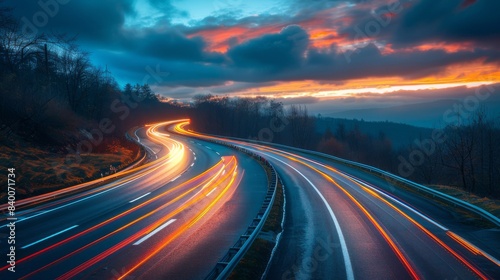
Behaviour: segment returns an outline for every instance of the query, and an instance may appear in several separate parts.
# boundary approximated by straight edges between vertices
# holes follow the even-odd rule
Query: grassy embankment
[[[275,199],[268,217],[263,227],[260,235],[256,239],[245,255],[240,261],[228,279],[260,279],[265,270],[271,256],[272,251],[276,243],[277,234],[282,231],[281,223],[283,215],[284,196],[282,186],[278,179]],[[269,167],[265,167],[269,179],[270,181],[271,171]]]
[[[437,185],[430,185],[430,187],[440,192],[444,193],[462,200],[479,207],[487,211],[500,218],[500,200],[484,197],[469,193],[461,189],[456,187]]]
[[[4,174],[7,174],[7,168],[15,168],[16,180],[16,199],[20,199],[46,193],[95,179],[100,178],[102,173],[109,172],[110,164],[119,170],[129,165],[138,159],[139,153],[138,147],[117,141],[112,141],[106,145],[105,152],[100,153],[80,154],[81,162],[77,163],[75,159],[71,154],[68,158],[68,153],[62,152],[60,148],[47,148],[35,147],[23,141],[9,142],[10,145],[4,145],[0,151],[0,165],[4,170]],[[0,176],[0,183],[3,187],[7,185],[7,175]],[[0,200],[5,197],[7,188],[2,188],[0,194]]]

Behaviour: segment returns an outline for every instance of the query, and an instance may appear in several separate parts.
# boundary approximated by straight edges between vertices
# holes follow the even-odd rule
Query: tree
[[[312,137],[315,133],[315,127],[314,118],[308,115],[307,108],[302,106],[292,105],[287,116],[290,128],[291,129],[292,145],[296,146],[300,148],[307,148],[311,144],[310,142]]]
[[[336,133],[337,138],[341,141],[345,141],[346,137],[346,131],[345,124],[343,122],[339,122],[341,123],[338,123]]]
[[[155,94],[148,84],[145,84],[141,86],[141,97],[147,102],[157,102],[159,101],[156,96]]]

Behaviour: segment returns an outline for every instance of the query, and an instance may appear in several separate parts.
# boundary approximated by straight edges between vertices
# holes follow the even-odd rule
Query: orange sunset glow
[[[262,73],[265,83],[240,81],[236,78],[227,78],[223,85],[236,85],[245,82],[246,86],[238,87],[231,91],[230,96],[264,96],[276,98],[312,97],[333,99],[341,97],[354,97],[368,93],[384,94],[393,92],[418,91],[423,94],[427,90],[443,90],[459,87],[471,88],[500,82],[500,70],[497,62],[488,58],[489,48],[471,39],[447,41],[443,39],[434,39],[418,40],[411,44],[402,44],[391,39],[394,33],[388,33],[399,29],[395,22],[404,20],[404,16],[414,8],[415,3],[408,2],[392,6],[384,6],[387,0],[353,5],[339,4],[306,16],[299,13],[292,22],[268,21],[260,22],[265,15],[252,15],[241,20],[242,24],[211,26],[205,29],[197,27],[195,32],[189,33],[188,38],[201,37],[205,43],[204,51],[218,53],[225,57],[228,64],[242,70],[257,74]],[[268,75],[263,74],[268,70],[280,66],[262,65],[261,69],[252,69],[237,65],[242,58],[249,59],[258,52],[250,49],[253,44],[262,46],[263,56],[269,55],[273,47],[280,48],[289,44],[295,51],[301,48],[301,62],[291,68],[281,68],[282,74],[273,79],[274,74]],[[291,24],[303,30],[304,34],[282,34]],[[475,7],[472,2],[462,6],[456,11],[464,16]],[[418,65],[426,63],[427,67],[413,66],[411,62],[414,56]],[[207,90],[217,93],[219,86],[207,86]],[[246,47],[250,48],[238,57],[233,57]],[[369,11],[366,15],[352,14],[363,10]],[[315,64],[308,62],[315,57]],[[437,65],[438,61],[445,61],[445,63]],[[293,77],[284,79],[283,75]],[[377,64],[371,65],[373,59]]]

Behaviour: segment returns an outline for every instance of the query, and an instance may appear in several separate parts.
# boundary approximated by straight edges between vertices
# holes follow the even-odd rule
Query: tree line
[[[417,181],[429,184],[441,184],[458,186],[468,192],[487,196],[500,197],[500,160],[500,124],[497,120],[488,118],[484,110],[480,109],[459,124],[450,125],[439,131],[440,136],[437,140],[432,137],[414,142],[399,154],[407,155],[407,159],[399,157],[399,170],[404,165],[411,171],[408,177]]]
[[[271,142],[275,142],[302,148],[311,148],[320,136],[315,130],[314,118],[309,115],[306,108],[302,106],[292,106],[286,111],[283,104],[274,100],[263,97],[247,98],[234,98],[215,96],[211,94],[194,96],[194,106],[190,113],[193,129],[201,132]]]
[[[13,133],[35,143],[63,146],[78,143],[81,129],[92,130],[104,119],[113,120],[117,130],[107,137],[123,139],[124,131],[132,126],[173,117],[191,117],[193,129],[202,132],[277,143],[324,152],[347,159],[372,165],[421,183],[459,186],[467,191],[479,194],[500,197],[500,132],[499,123],[491,120],[481,111],[457,125],[449,125],[439,132],[439,139],[426,136],[416,140],[405,148],[394,148],[390,139],[382,132],[377,135],[366,134],[357,127],[349,129],[340,124],[320,132],[317,128],[318,117],[311,116],[305,106],[293,105],[286,107],[281,103],[264,97],[238,98],[215,96],[210,94],[195,96],[192,109],[180,108],[160,101],[148,85],[127,84],[122,90],[107,69],[93,65],[87,53],[79,49],[74,39],[63,34],[23,34],[19,23],[11,17],[11,10],[0,6],[0,137],[7,137]],[[94,151],[99,152],[99,146]]]
[[[472,193],[500,198],[500,146],[500,130],[499,123],[487,118],[485,113],[480,110],[459,125],[449,125],[442,129],[434,131],[432,135],[422,135],[421,139],[416,139],[405,147],[393,147],[392,141],[382,131],[375,135],[362,132],[357,125],[348,130],[342,122],[321,132],[317,127],[319,117],[309,115],[306,107],[295,105],[285,107],[282,103],[264,97],[242,98],[232,98],[208,94],[195,97],[193,107],[190,113],[194,130],[206,133],[271,142],[319,151],[346,159],[371,165],[423,184],[436,184],[456,186]]]
[[[31,141],[51,145],[61,145],[77,141],[82,135],[66,133],[70,131],[76,131],[98,127],[99,121],[105,118],[116,119],[124,114],[117,115],[116,111],[123,110],[124,99],[128,96],[138,96],[144,107],[159,103],[158,98],[148,85],[126,85],[122,90],[107,69],[92,64],[88,53],[83,51],[74,43],[76,39],[64,34],[23,34],[20,23],[13,18],[9,9],[2,6],[0,13],[0,131],[4,137],[12,133]],[[117,122],[117,131],[111,137],[123,138],[123,132],[138,118],[131,118],[126,121]],[[147,111],[145,107],[141,111]]]

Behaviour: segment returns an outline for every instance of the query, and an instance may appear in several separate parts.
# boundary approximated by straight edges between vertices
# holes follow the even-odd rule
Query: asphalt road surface
[[[287,202],[285,228],[268,274],[267,279],[463,279],[500,279],[499,247],[500,232],[498,228],[481,229],[466,223],[451,211],[444,207],[396,187],[389,182],[359,170],[343,166],[326,158],[304,153],[298,153],[286,148],[274,148],[240,141],[200,135],[185,129],[179,124],[177,132],[209,140],[223,141],[254,151],[269,160],[276,168],[284,183]]]
[[[265,158],[274,165],[285,186],[286,216],[283,233],[268,270],[266,279],[500,279],[500,229],[484,228],[471,223],[448,208],[397,187],[393,183],[354,168],[345,166],[327,158],[283,147],[279,148],[236,140],[201,135],[186,129],[187,121],[178,121],[152,125],[135,131],[136,140],[147,149],[149,162],[132,170],[125,176],[97,188],[16,211],[15,237],[16,273],[8,271],[8,264],[1,268],[0,279],[203,279],[245,230],[261,207],[267,188],[266,174],[258,162],[247,155],[217,143],[221,141],[247,149]],[[3,236],[9,235],[8,220],[0,224]],[[6,238],[2,238],[1,255],[9,254]]]
[[[217,262],[244,232],[262,205],[267,189],[267,179],[263,168],[253,159],[246,155],[219,145],[209,143],[201,144],[181,136],[169,135],[163,129],[168,123],[139,129],[135,134],[141,144],[145,146],[151,161],[123,178],[94,189],[17,212],[15,230],[15,249],[16,259],[15,272],[8,271],[9,264],[1,268],[0,279],[203,279]],[[1,256],[9,254],[6,238],[2,238]],[[3,221],[0,229],[5,236],[8,232],[7,221]]]

